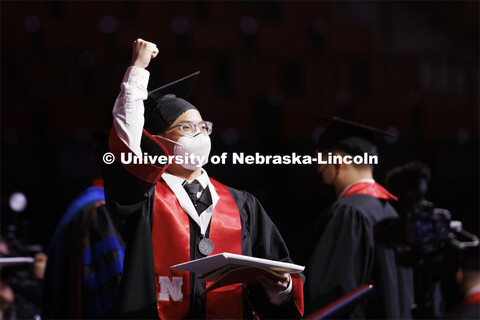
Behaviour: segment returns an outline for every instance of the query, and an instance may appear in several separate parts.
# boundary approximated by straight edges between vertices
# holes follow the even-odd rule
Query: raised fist
[[[151,59],[156,57],[159,52],[157,46],[153,43],[140,39],[134,40],[133,46],[132,59],[131,66],[135,66],[141,68],[146,68],[149,64]]]

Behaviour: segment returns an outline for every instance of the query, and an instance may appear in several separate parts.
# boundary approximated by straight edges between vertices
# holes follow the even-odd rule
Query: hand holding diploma
[[[272,273],[268,273],[257,276],[259,283],[267,290],[274,293],[278,293],[287,289],[291,280],[289,273],[283,273],[281,274],[273,272]]]
[[[207,282],[214,282],[205,291],[213,290],[216,288],[235,283],[242,283],[261,284],[264,288],[273,293],[278,293],[283,291],[289,287],[291,280],[289,273],[297,273],[303,271],[304,267],[294,264],[259,258],[239,255],[228,253],[224,253],[172,266],[173,270],[183,270],[197,272],[203,275],[200,280]]]

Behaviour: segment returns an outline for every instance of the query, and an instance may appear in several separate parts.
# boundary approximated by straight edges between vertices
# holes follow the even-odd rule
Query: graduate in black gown
[[[378,243],[374,237],[374,225],[385,218],[394,218],[398,215],[388,202],[397,199],[373,180],[373,165],[365,164],[335,164],[331,163],[318,165],[318,171],[325,187],[336,200],[322,212],[318,219],[314,248],[306,268],[307,283],[305,291],[306,297],[306,314],[312,313],[364,284],[372,284],[375,294],[362,301],[344,317],[360,319],[369,318],[388,318],[392,319],[411,318],[410,309],[414,299],[412,271],[396,265],[394,252]],[[376,144],[382,133],[371,128],[335,117],[333,124],[320,136],[317,146],[317,152],[321,152],[323,160],[327,161],[328,151],[332,155],[351,156],[367,154],[373,156],[378,155]]]
[[[291,262],[287,248],[278,231],[260,204],[251,194],[228,187],[210,178],[202,167],[209,155],[212,124],[203,120],[197,109],[186,100],[198,73],[192,75],[147,93],[149,72],[145,69],[158,51],[155,44],[137,38],[133,46],[132,63],[125,75],[113,110],[114,120],[110,135],[110,150],[117,158],[112,164],[104,166],[104,174],[106,199],[109,210],[123,219],[125,224],[124,235],[126,246],[123,277],[116,311],[119,318],[218,318],[252,318],[253,311],[261,317],[285,318],[300,318],[303,312],[303,281],[300,275],[289,275],[281,282],[276,277],[259,279],[262,285],[232,285],[201,294],[206,284],[200,282],[196,273],[172,270],[169,266],[223,252],[228,252],[282,261]],[[135,165],[132,155],[146,156],[176,156],[184,158],[190,154],[201,157],[190,162],[165,164],[155,161]]]
[[[103,183],[100,172],[101,159],[107,148],[108,132],[97,131],[94,135],[96,142],[94,146],[94,166],[95,178],[90,186],[73,200],[62,217],[51,239],[47,253],[48,259],[45,273],[42,312],[43,319],[80,319],[105,318],[112,310],[122,275],[125,246],[121,235],[117,229],[106,207]]]

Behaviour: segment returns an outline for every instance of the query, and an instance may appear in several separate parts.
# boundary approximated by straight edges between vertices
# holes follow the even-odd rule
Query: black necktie
[[[190,183],[189,184],[186,180],[183,186],[195,207],[196,209],[198,204],[197,199],[198,192],[201,191],[202,187],[199,182],[198,180],[195,180]]]

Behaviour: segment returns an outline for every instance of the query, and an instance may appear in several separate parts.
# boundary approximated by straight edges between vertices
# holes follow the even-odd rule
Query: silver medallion
[[[213,242],[209,239],[205,237],[199,242],[198,246],[199,250],[202,254],[206,256],[212,253],[214,249],[214,245]]]

